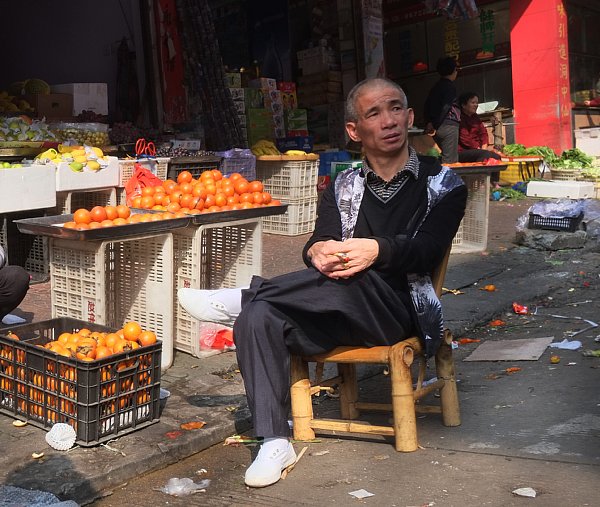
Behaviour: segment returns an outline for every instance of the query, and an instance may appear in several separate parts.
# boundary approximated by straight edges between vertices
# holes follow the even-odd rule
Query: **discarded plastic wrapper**
[[[368,490],[362,489],[360,489],[355,491],[349,492],[349,495],[359,499],[366,498],[373,496],[374,496],[374,494],[367,491]]]
[[[529,313],[529,309],[526,305],[522,305],[516,302],[513,302],[512,306],[515,313],[521,315],[526,315]]]
[[[174,496],[185,496],[204,490],[209,486],[211,481],[207,478],[199,483],[195,483],[191,478],[177,478],[175,477],[170,479],[165,486],[159,488],[159,491]]]
[[[549,347],[567,350],[576,350],[582,346],[581,342],[577,340],[569,341],[569,340],[565,338],[560,342],[555,342],[550,344]]]

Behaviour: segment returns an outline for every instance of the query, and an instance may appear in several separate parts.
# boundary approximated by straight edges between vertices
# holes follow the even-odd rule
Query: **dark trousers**
[[[254,277],[248,290],[243,291],[242,310],[234,325],[234,337],[238,362],[244,381],[249,407],[252,413],[256,436],[268,437],[289,435],[288,417],[290,406],[290,354],[309,355],[325,352],[342,345],[367,346],[390,345],[415,334],[411,315],[404,300],[374,272],[366,271],[346,280],[332,280],[320,274],[317,270],[311,268],[269,279]]]
[[[458,157],[458,161],[462,163],[477,162],[482,162],[490,158],[494,158],[500,161],[501,156],[498,154],[489,150],[483,149],[470,149],[459,152]]]
[[[436,130],[436,134],[434,135],[434,139],[442,152],[442,163],[454,163],[458,162],[458,151],[459,129],[459,123],[446,123],[439,126]]]
[[[30,277],[26,270],[19,266],[5,266],[0,271],[0,320],[6,315],[16,308],[23,300],[29,288]]]

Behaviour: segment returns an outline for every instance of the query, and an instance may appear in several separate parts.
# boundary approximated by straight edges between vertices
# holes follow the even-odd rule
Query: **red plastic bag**
[[[133,199],[136,197],[141,196],[142,188],[150,186],[160,186],[163,182],[149,170],[138,163],[136,163],[134,173],[125,185],[126,195],[126,202],[128,206],[132,206]]]

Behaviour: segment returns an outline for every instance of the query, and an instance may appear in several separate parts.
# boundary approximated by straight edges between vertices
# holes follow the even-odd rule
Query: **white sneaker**
[[[287,438],[270,438],[264,440],[256,458],[246,471],[245,476],[245,485],[252,487],[263,487],[271,485],[280,480],[282,471],[295,462],[297,458],[292,445]]]
[[[178,290],[178,299],[179,303],[190,315],[198,320],[216,322],[231,326],[241,311],[241,292],[242,288],[210,290],[202,290],[186,288],[182,288]]]

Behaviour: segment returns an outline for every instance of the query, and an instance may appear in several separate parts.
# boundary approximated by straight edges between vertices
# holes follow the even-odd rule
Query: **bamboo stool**
[[[452,352],[452,336],[446,329],[443,341],[435,357],[437,381],[423,387],[426,363],[419,337],[412,337],[392,346],[362,347],[338,347],[327,353],[309,357],[291,356],[291,402],[294,439],[299,440],[311,440],[315,438],[315,430],[324,430],[348,433],[394,436],[396,451],[411,452],[418,449],[416,421],[416,413],[441,413],[443,424],[447,426],[460,426],[460,413]],[[359,402],[356,369],[358,363],[384,364],[388,366],[391,378],[392,404]],[[314,417],[311,396],[321,391],[332,391],[335,385],[339,391],[340,410],[342,419],[319,419]],[[359,420],[360,410],[393,411],[393,426],[376,426]],[[450,252],[450,248],[434,273],[432,279],[436,292],[440,297]],[[416,402],[438,388],[440,393],[440,405],[421,405]],[[324,363],[337,363],[338,376],[325,380],[321,379]],[[411,366],[416,356],[420,361],[416,388],[413,388]],[[317,378],[311,384],[308,362],[317,362]]]

